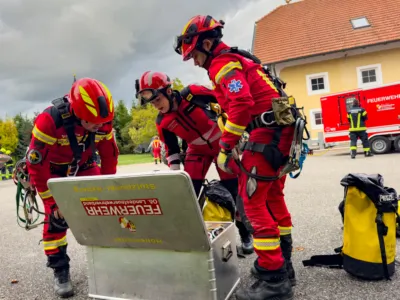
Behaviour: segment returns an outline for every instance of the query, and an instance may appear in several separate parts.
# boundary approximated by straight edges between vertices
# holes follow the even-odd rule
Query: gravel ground
[[[399,160],[399,154],[395,153],[367,158],[360,155],[355,160],[351,160],[347,153],[339,153],[335,151],[323,151],[307,158],[304,169],[300,177],[295,180],[288,178],[285,191],[288,205],[293,218],[294,226],[293,238],[295,250],[293,254],[293,261],[299,283],[295,288],[295,299],[308,300],[319,299],[374,300],[379,299],[384,300],[399,299],[398,286],[400,282],[399,276],[395,274],[391,281],[365,282],[354,279],[342,270],[319,268],[304,268],[301,261],[317,254],[332,254],[334,248],[341,245],[341,220],[337,207],[343,196],[343,189],[340,185],[340,180],[349,172],[380,173],[384,177],[386,185],[400,190],[399,176],[396,164]],[[52,292],[52,272],[45,267],[46,260],[41,247],[38,243],[41,238],[41,228],[27,232],[16,224],[15,215],[15,185],[10,181],[0,183],[1,206],[0,211],[0,299],[15,300],[34,300],[57,299]],[[87,275],[84,248],[77,243],[69,232],[69,253],[72,265],[71,274],[76,290],[75,300],[91,299],[87,296]],[[249,274],[249,269],[255,257],[255,255],[239,261],[241,276],[241,285],[249,286],[254,280]],[[150,164],[123,166],[118,171],[124,173],[157,169],[167,169],[163,166]],[[216,178],[216,172],[213,167],[208,174],[208,178]]]

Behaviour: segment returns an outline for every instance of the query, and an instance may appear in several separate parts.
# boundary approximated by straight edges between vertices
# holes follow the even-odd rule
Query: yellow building
[[[320,98],[325,95],[400,81],[400,6],[397,1],[387,0],[348,0],[344,1],[330,0],[305,0],[284,5],[279,7],[256,22],[252,50],[254,54],[278,76],[288,83],[286,89],[288,94],[295,96],[298,106],[304,106],[312,139],[317,140],[323,130],[323,122],[320,103]]]

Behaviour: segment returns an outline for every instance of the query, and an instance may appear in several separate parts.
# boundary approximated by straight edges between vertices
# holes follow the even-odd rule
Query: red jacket
[[[52,196],[47,186],[47,181],[52,177],[51,172],[51,167],[60,168],[72,162],[73,158],[73,153],[68,140],[66,131],[62,124],[62,120],[58,111],[54,106],[50,106],[37,116],[35,121],[30,144],[27,155],[27,165],[31,180],[42,199],[48,199]],[[119,152],[114,137],[111,124],[106,124],[97,131],[95,137],[95,143],[101,159],[101,174],[115,174],[117,165]],[[82,154],[82,158],[78,165],[81,166],[87,162],[93,156],[92,147],[88,147]],[[85,135],[85,130],[78,123],[75,127],[75,132],[78,144]]]
[[[218,144],[221,132],[217,124],[207,114],[205,110],[190,101],[198,101],[203,103],[216,102],[215,95],[213,91],[198,85],[190,85],[179,94],[175,94],[178,105],[177,111],[172,111],[166,114],[159,113],[156,122],[157,129],[161,140],[165,145],[166,154],[169,166],[172,164],[180,164],[179,154],[180,150],[177,137],[179,137],[187,143],[189,151],[194,151],[205,154],[209,153],[218,154],[219,148]],[[183,100],[181,94],[186,98]]]
[[[221,51],[229,48],[226,44],[220,43],[213,52],[215,58],[213,58],[208,69],[209,76],[214,86],[214,90],[221,108],[228,114],[228,119],[226,123],[224,131],[220,141],[220,146],[227,150],[231,150],[236,145],[247,126],[255,117],[272,108],[272,98],[279,97],[279,93],[273,84],[263,71],[262,66],[238,54],[226,53],[218,55]]]

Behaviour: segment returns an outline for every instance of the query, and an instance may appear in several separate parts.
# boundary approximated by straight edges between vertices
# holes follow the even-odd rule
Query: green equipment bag
[[[313,256],[308,260],[303,261],[303,266],[314,266],[334,268],[342,268],[350,274],[356,277],[367,280],[380,280],[386,278],[388,281],[395,271],[396,241],[396,228],[398,204],[397,192],[392,188],[385,187],[383,183],[383,177],[379,174],[368,175],[366,174],[350,173],[341,180],[341,185],[344,186],[344,199],[338,209],[344,214],[342,216],[344,224],[343,231],[343,246],[334,250],[339,254],[328,255],[321,255]]]

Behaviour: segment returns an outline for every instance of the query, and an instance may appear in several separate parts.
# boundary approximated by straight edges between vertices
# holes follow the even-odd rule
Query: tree
[[[175,90],[180,91],[185,87],[179,78],[175,78],[173,81],[172,88]]]
[[[132,109],[132,121],[131,126],[128,131],[131,139],[133,143],[136,147],[144,143],[148,143],[154,135],[157,135],[157,131],[155,123],[156,117],[157,119],[158,111],[151,105],[144,106],[136,106],[135,109]]]
[[[0,141],[1,147],[11,151],[12,153],[17,149],[18,141],[18,133],[17,128],[13,120],[9,119],[5,121],[1,121],[0,126]]]
[[[123,139],[122,135],[122,131],[124,127],[125,127],[131,122],[132,118],[123,100],[119,100],[115,108],[115,116],[113,122],[113,128],[115,129],[116,133],[116,139],[118,147],[121,151],[122,154],[123,152],[124,146],[131,141],[129,137],[127,141]]]
[[[27,117],[28,116],[23,116],[20,114],[14,117],[14,122],[17,129],[18,135],[18,144],[14,154],[15,156],[18,160],[24,157],[28,146],[30,142],[32,129],[33,127],[32,120]]]

